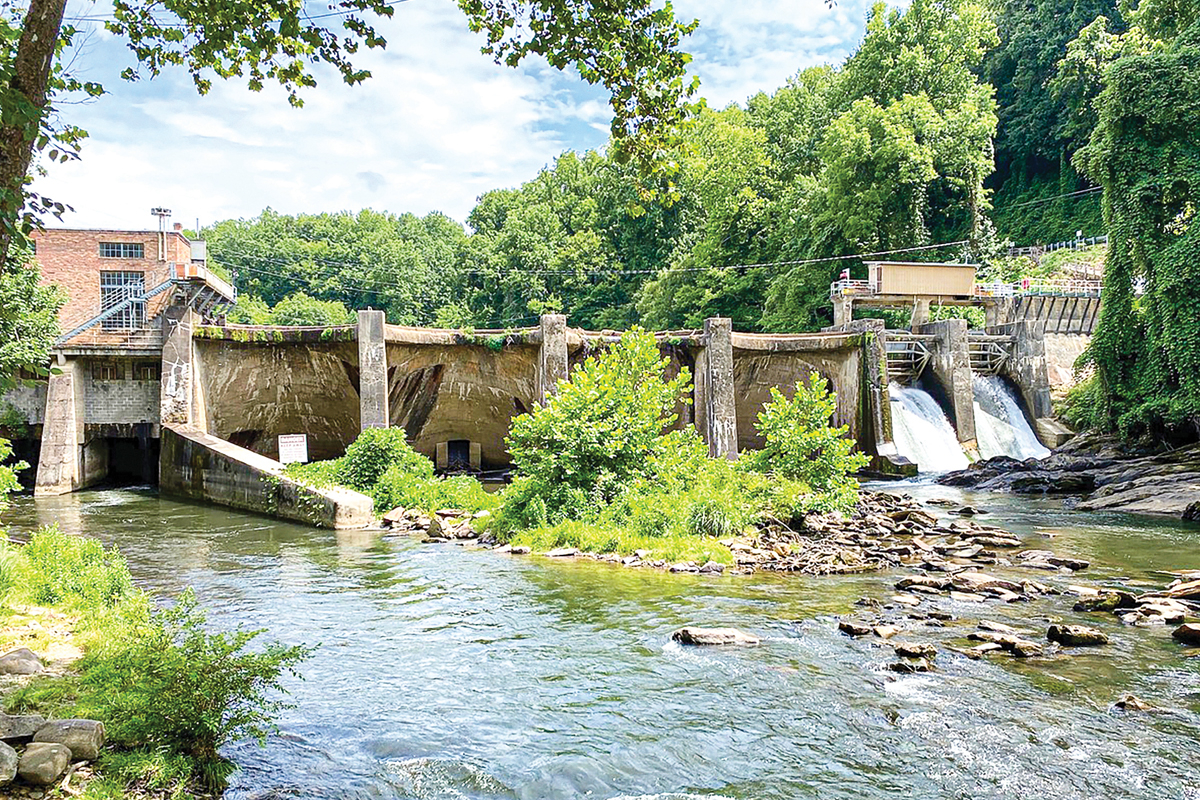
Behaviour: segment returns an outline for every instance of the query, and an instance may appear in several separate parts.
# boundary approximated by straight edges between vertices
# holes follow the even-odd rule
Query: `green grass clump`
[[[259,631],[210,632],[190,590],[168,608],[157,608],[144,593],[135,588],[123,557],[94,540],[65,534],[52,527],[36,531],[26,546],[0,542],[0,560],[14,577],[0,594],[0,608],[11,609],[29,603],[54,606],[75,616],[74,639],[85,653],[66,676],[39,677],[4,698],[7,713],[39,713],[52,717],[97,719],[105,723],[110,748],[101,759],[102,778],[89,787],[87,797],[125,797],[127,791],[181,798],[220,791],[233,768],[217,751],[225,743],[246,738],[263,739],[282,707],[280,675],[291,671],[311,652],[306,648],[256,643]]]

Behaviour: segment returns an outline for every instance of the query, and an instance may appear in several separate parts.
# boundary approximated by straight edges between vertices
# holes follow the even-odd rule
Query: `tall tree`
[[[514,67],[530,54],[544,56],[556,69],[576,68],[585,81],[602,84],[610,93],[614,117],[612,129],[620,158],[638,163],[651,185],[669,185],[672,166],[664,154],[677,139],[676,128],[692,110],[689,98],[698,84],[684,79],[688,56],[677,48],[696,23],[678,23],[668,2],[660,8],[650,0],[622,0],[599,3],[574,0],[458,0],[471,28],[487,34],[486,50],[500,62]],[[393,16],[394,4],[388,0],[336,0],[329,7],[331,13],[311,15],[303,2],[292,0],[114,0],[114,19],[104,24],[109,31],[126,39],[139,64],[125,71],[124,77],[154,76],[172,65],[188,70],[200,94],[210,90],[213,79],[243,78],[254,91],[271,82],[283,87],[293,104],[301,104],[301,90],[317,85],[312,67],[328,63],[351,85],[371,75],[351,61],[361,48],[382,48],[388,43],[374,28],[374,19]],[[4,261],[11,242],[37,220],[32,214],[22,219],[32,153],[61,139],[69,148],[74,132],[51,127],[47,113],[55,92],[79,87],[98,94],[99,86],[76,84],[55,74],[56,56],[74,31],[62,25],[66,0],[31,0],[26,11],[6,2],[2,19],[0,93],[0,264]]]

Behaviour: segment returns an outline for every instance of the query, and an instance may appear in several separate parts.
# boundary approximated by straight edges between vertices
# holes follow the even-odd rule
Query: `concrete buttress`
[[[385,339],[385,316],[383,311],[364,310],[358,312],[359,387],[361,430],[376,427],[386,428],[390,425],[388,372],[387,353]]]

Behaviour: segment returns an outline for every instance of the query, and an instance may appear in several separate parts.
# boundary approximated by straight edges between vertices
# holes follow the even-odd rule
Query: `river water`
[[[289,687],[294,704],[264,749],[244,742],[227,750],[239,767],[226,798],[686,798],[1200,798],[1200,659],[1185,659],[1165,629],[1125,629],[1109,615],[1091,618],[1113,638],[1110,646],[1052,659],[971,661],[942,650],[935,673],[901,677],[885,671],[888,649],[836,634],[834,618],[865,593],[885,597],[892,575],[813,579],[790,576],[694,577],[498,554],[358,532],[334,533],[164,498],[150,491],[113,490],[19,503],[5,518],[17,536],[51,520],[121,547],[139,584],[168,596],[192,585],[217,626],[260,626],[281,642],[321,644]],[[993,512],[980,519],[1015,530],[1034,545],[1090,559],[1094,566],[1076,580],[1162,585],[1161,569],[1200,568],[1200,527],[1128,517],[1065,512],[1057,501],[975,494],[920,484],[893,487],[919,496],[963,499]],[[1007,606],[940,603],[963,618],[1018,621],[1043,630],[1048,618],[1084,621],[1058,598]],[[736,650],[684,649],[669,643],[670,632],[683,624],[732,625],[765,637],[763,647]],[[1127,691],[1170,711],[1159,714],[1111,711],[1111,702]],[[916,642],[953,634],[954,622],[946,630],[906,635]],[[1042,574],[1032,577],[1064,585],[1070,579]]]

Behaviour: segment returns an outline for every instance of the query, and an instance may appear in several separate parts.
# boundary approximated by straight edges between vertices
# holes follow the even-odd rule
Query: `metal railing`
[[[1062,241],[1044,245],[1037,245],[1017,247],[1008,247],[1008,256],[1041,255],[1064,249],[1077,249],[1108,243],[1108,235],[1091,237],[1082,237],[1077,239]]]
[[[854,295],[865,294],[873,294],[874,290],[870,281],[864,280],[852,280],[844,279],[833,283],[830,288],[830,294],[831,298]]]

